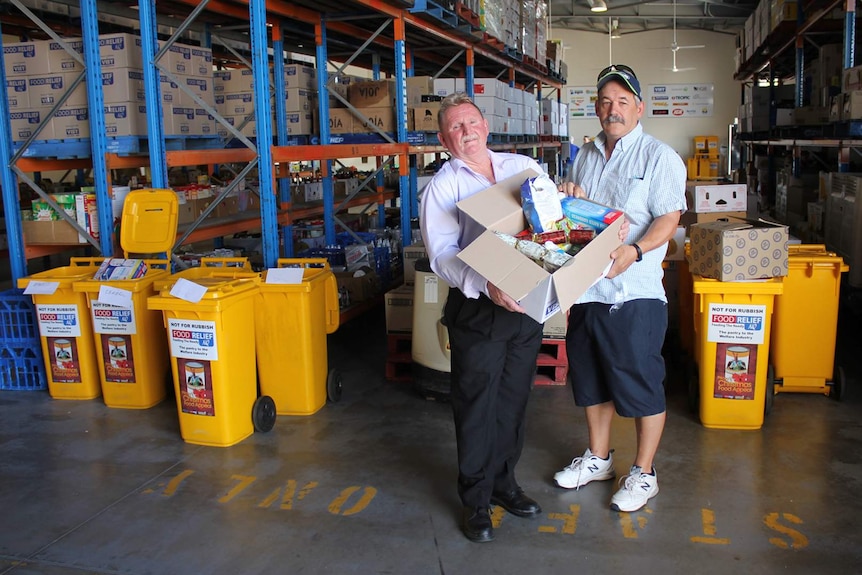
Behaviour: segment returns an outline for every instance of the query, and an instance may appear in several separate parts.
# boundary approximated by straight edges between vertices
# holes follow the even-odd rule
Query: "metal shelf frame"
[[[402,240],[405,246],[411,242],[410,221],[419,214],[416,193],[416,159],[419,154],[444,152],[441,146],[412,146],[407,143],[406,77],[416,74],[419,61],[442,72],[454,62],[464,61],[456,71],[465,75],[468,94],[472,92],[479,59],[486,75],[505,76],[510,85],[536,87],[537,100],[542,98],[542,86],[561,91],[561,82],[487,45],[481,33],[445,28],[404,8],[374,0],[298,0],[177,0],[172,3],[190,6],[190,14],[178,25],[176,16],[171,19],[171,38],[160,41],[156,0],[138,0],[138,11],[145,64],[144,79],[148,124],[147,156],[124,157],[107,152],[103,114],[90,113],[91,157],[75,160],[23,158],[13,150],[6,91],[0,96],[0,173],[13,279],[27,276],[26,259],[57,251],[55,246],[25,246],[19,218],[18,180],[25,174],[58,169],[92,169],[95,182],[101,229],[112,233],[103,233],[97,246],[103,254],[111,254],[114,246],[110,193],[112,169],[149,166],[153,187],[168,187],[168,167],[245,164],[237,178],[258,167],[261,212],[259,218],[243,218],[202,228],[200,218],[178,235],[177,246],[187,241],[213,238],[234,229],[249,229],[254,222],[262,230],[264,265],[273,266],[279,256],[279,233],[289,238],[294,220],[319,214],[321,208],[291,205],[286,169],[276,181],[277,165],[295,161],[319,161],[324,179],[323,213],[327,243],[334,243],[337,209],[371,202],[381,206],[400,197]],[[273,123],[268,113],[257,115],[257,140],[253,143],[190,92],[199,105],[203,105],[246,147],[231,149],[170,151],[165,148],[159,75],[171,73],[158,61],[197,19],[204,20],[203,28],[197,23],[194,30],[207,30],[210,16],[248,23],[251,63],[256,86],[269,86],[270,64],[275,70],[273,85],[276,94],[284,94],[283,72],[287,33],[312,26],[319,93],[325,95],[330,43],[342,49],[349,42],[360,46],[349,58],[369,67],[378,78],[383,61],[396,85],[396,132],[394,140],[383,144],[332,144],[328,128],[328,98],[319,98],[320,145],[288,145],[287,136],[281,133],[273,146],[260,144],[273,141]],[[378,157],[378,182],[374,194],[362,193],[334,205],[331,162],[350,157]],[[91,111],[103,109],[98,39],[99,27],[97,0],[80,0],[88,104]],[[383,190],[382,171],[385,157],[398,161],[398,195]],[[559,148],[560,142],[516,142],[496,149]],[[9,0],[59,42],[64,41],[17,0]],[[269,109],[270,89],[255,91],[255,110]],[[283,98],[276,98],[276,122],[286,126]],[[377,33],[365,23],[370,20],[380,27]],[[283,248],[289,256],[293,246],[288,240]],[[205,32],[200,43],[212,41]],[[340,52],[335,60],[347,61]],[[380,208],[381,224],[386,216]],[[228,193],[227,189],[211,206]]]

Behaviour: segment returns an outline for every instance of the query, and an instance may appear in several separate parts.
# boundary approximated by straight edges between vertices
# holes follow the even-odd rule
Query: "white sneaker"
[[[654,467],[651,475],[647,474],[638,466],[632,466],[629,475],[620,479],[621,487],[612,497],[610,508],[615,511],[634,512],[645,506],[650,498],[654,497],[659,491]]]
[[[593,455],[588,448],[583,456],[574,458],[570,465],[554,475],[554,480],[558,486],[569,489],[581,487],[594,480],[606,480],[615,478],[615,471],[613,465],[613,449],[606,460]]]

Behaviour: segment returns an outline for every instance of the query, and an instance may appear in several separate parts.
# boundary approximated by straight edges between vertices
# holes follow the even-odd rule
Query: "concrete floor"
[[[497,539],[489,544],[472,544],[459,532],[454,433],[448,404],[419,398],[409,384],[388,382],[383,378],[386,349],[382,308],[343,325],[329,340],[331,366],[343,371],[344,397],[312,416],[279,417],[271,433],[257,433],[230,448],[196,446],[182,441],[173,399],[148,410],[112,410],[99,401],[52,400],[45,392],[0,392],[0,573],[17,575],[334,573],[436,575],[617,573],[784,574],[842,574],[862,571],[862,537],[858,526],[862,508],[862,365],[858,299],[845,307],[839,325],[840,359],[848,375],[847,397],[841,403],[821,395],[780,393],[762,429],[757,431],[707,430],[688,412],[685,385],[671,373],[667,430],[656,462],[661,491],[644,510],[631,514],[613,512],[607,507],[616,482],[593,483],[577,492],[554,488],[551,475],[586,448],[585,422],[567,387],[537,386],[531,398],[526,448],[517,472],[522,485],[545,509],[537,520],[520,519],[496,509]],[[618,472],[626,468],[633,455],[633,425],[618,419],[614,433]]]

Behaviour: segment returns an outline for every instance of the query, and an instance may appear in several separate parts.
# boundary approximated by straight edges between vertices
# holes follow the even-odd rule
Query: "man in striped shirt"
[[[659,446],[666,415],[664,388],[665,367],[661,352],[668,321],[662,266],[668,240],[673,236],[686,205],[685,195],[686,167],[674,149],[645,133],[639,121],[645,109],[639,82],[632,68],[614,64],[598,74],[596,111],[603,130],[593,141],[582,146],[569,173],[566,192],[624,211],[630,224],[628,240],[610,254],[614,262],[607,276],[587,291],[570,310],[567,338],[567,352],[575,404],[585,409],[590,448],[553,477],[558,486],[577,489],[591,481],[615,478],[611,442],[611,424],[615,413],[635,420],[637,451],[628,475],[623,477],[610,505],[612,510],[632,512],[642,508],[659,492],[653,461]]]

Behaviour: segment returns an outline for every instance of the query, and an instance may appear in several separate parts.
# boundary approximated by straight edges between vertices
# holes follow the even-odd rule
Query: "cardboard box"
[[[385,307],[386,329],[387,333],[412,333],[413,313],[414,286],[402,285],[386,293],[384,297]]]
[[[747,218],[747,212],[743,211],[725,212],[698,213],[687,211],[680,217],[680,226],[689,227],[698,223],[704,223],[718,221],[731,221],[743,219]]]
[[[568,316],[568,311],[551,316],[543,325],[543,336],[547,338],[556,339],[564,339],[566,336]]]
[[[432,77],[428,76],[416,76],[406,78],[407,107],[417,107],[422,105],[422,95],[434,94],[434,82]]]
[[[25,244],[30,245],[54,244],[65,245],[78,244],[80,241],[78,231],[66,221],[30,221],[26,220],[22,222],[22,228],[24,236]]]
[[[349,109],[344,108],[340,109],[329,109],[329,118],[330,134],[336,134],[353,133],[353,127],[354,117],[352,113]]]
[[[419,106],[412,109],[413,124],[415,131],[430,132],[439,132],[438,116],[440,108],[440,103],[426,103],[425,105]]]
[[[717,279],[721,281],[741,281],[762,279],[788,275],[788,226],[760,220],[747,220],[734,222],[724,222],[718,221],[693,225],[690,231],[691,253],[691,272],[704,277]]]
[[[358,108],[393,108],[395,100],[395,85],[393,80],[379,80],[375,81],[368,81],[355,83],[351,83],[348,88],[348,101],[354,106]]]
[[[367,267],[363,267],[358,270],[346,272],[334,272],[339,289],[343,287],[347,289],[351,305],[371,299],[376,296],[380,289],[380,281],[375,271]]]
[[[686,228],[682,226],[679,226],[673,236],[668,242],[667,250],[664,261],[676,261],[685,259],[684,251],[686,238]]]
[[[747,209],[747,188],[745,184],[719,184],[715,182],[686,182],[686,195],[688,210],[697,213],[744,211]]]
[[[584,294],[595,281],[602,277],[611,262],[609,255],[620,243],[618,237],[624,218],[618,218],[561,268],[552,274],[518,251],[505,244],[493,231],[515,235],[527,228],[520,200],[520,186],[527,178],[540,175],[532,170],[526,170],[457,203],[459,210],[487,229],[460,253],[458,257],[523,306],[530,317],[542,323],[557,313],[571,307],[580,296]]]
[[[373,107],[363,107],[356,110],[366,117],[365,121],[355,117],[353,123],[354,132],[359,133],[375,133],[378,131],[389,133],[395,132],[395,114],[393,108]]]

